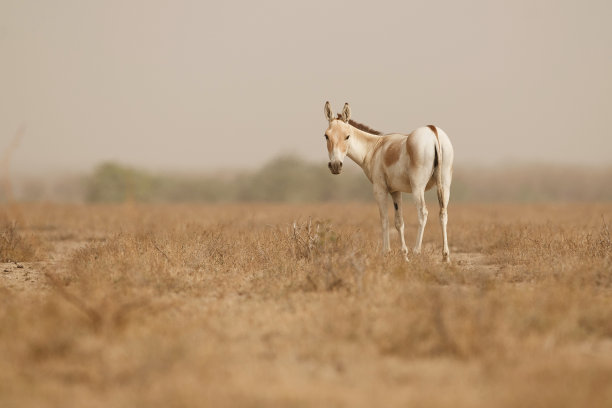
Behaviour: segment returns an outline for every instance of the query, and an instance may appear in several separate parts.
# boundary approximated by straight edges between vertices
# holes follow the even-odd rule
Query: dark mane
[[[378,135],[382,135],[383,133],[379,131],[373,129],[368,126],[355,121],[354,120],[350,119],[348,123],[358,129],[371,134]],[[341,114],[337,114],[337,119],[342,120],[341,118]]]

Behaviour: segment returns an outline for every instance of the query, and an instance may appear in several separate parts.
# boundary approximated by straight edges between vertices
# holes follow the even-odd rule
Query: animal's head
[[[344,159],[350,147],[351,139],[349,120],[351,115],[349,104],[346,102],[339,118],[335,117],[331,109],[329,102],[326,102],[324,108],[325,116],[329,124],[327,129],[324,134],[326,141],[330,160],[328,166],[332,174],[340,174],[343,164]]]

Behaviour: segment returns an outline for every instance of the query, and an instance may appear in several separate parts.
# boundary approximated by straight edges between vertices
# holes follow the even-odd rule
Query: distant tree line
[[[121,202],[129,200],[143,202],[228,202],[245,201],[278,202],[363,201],[372,201],[372,187],[361,170],[350,162],[340,176],[331,175],[324,162],[313,163],[294,156],[284,156],[272,160],[258,170],[233,173],[199,174],[157,173],[115,163],[104,163],[96,167],[92,173],[81,180],[84,200],[90,202]],[[478,168],[457,168],[454,173],[451,197],[451,202],[501,202],[586,201],[612,201],[612,168],[593,168],[557,165],[519,165],[512,167]],[[436,202],[435,194],[432,189],[427,195],[429,202]]]
[[[115,163],[103,163],[96,168],[91,176],[86,179],[86,200],[90,202],[119,202],[130,200],[145,202],[213,202],[236,201],[305,202],[343,200],[370,200],[372,194],[370,184],[360,170],[347,171],[339,176],[332,176],[324,163],[313,164],[292,156],[285,156],[273,160],[257,171],[226,175],[221,174],[213,175],[158,174]]]

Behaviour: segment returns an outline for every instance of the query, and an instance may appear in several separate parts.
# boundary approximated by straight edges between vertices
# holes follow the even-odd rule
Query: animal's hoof
[[[443,254],[443,261],[447,263],[448,264],[450,264],[451,263],[450,256],[449,254]]]
[[[414,248],[412,252],[414,253],[412,254],[419,255],[421,253],[421,249],[419,248]]]

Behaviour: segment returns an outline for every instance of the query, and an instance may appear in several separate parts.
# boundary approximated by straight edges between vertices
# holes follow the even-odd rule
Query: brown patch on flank
[[[384,162],[385,166],[389,167],[390,166],[399,160],[401,147],[400,145],[401,141],[392,141],[389,145],[387,149],[384,154]]]
[[[349,119],[349,124],[362,131],[375,135],[382,135],[383,133],[379,131],[373,129],[368,126],[355,121],[351,119]],[[337,119],[342,121],[341,114],[337,114]]]

